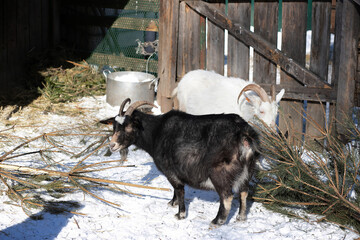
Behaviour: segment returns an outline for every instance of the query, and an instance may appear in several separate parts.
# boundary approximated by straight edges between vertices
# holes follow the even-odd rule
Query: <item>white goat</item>
[[[271,99],[266,93],[264,89],[257,84],[253,84],[240,78],[226,77],[211,71],[201,70],[187,72],[173,92],[173,97],[176,95],[179,102],[179,109],[190,114],[198,115],[218,113],[235,113],[239,115],[246,121],[256,123],[256,117],[262,120],[264,123],[273,128],[275,127],[275,122],[278,111],[278,104],[286,91],[283,89]]]

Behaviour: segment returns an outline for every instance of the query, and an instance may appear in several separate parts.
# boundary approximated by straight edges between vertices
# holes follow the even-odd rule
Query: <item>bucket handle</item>
[[[157,77],[153,78],[149,84],[149,88],[150,90],[153,86],[156,90],[157,89],[158,83],[159,78],[155,78]]]
[[[107,76],[111,73],[113,72],[108,69],[104,69],[106,70],[102,70],[104,71],[102,72],[105,78],[106,80],[107,78]]]

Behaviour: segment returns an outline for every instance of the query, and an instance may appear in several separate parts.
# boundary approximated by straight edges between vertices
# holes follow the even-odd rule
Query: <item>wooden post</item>
[[[172,109],[172,102],[171,95],[172,91],[175,86],[176,76],[177,46],[178,21],[179,17],[179,0],[160,0],[159,37],[159,45],[158,60],[158,76],[160,79],[157,98],[158,102],[161,106],[161,111],[166,112]]]
[[[345,121],[347,117],[351,116],[352,109],[354,105],[354,99],[355,85],[357,61],[357,52],[360,30],[359,21],[360,23],[360,6],[353,1],[345,0],[341,0],[337,2],[336,17],[336,24],[335,29],[336,33],[335,46],[334,73],[334,78],[337,89],[336,117],[338,121],[337,130],[339,134],[344,133],[345,130],[341,124]]]
[[[322,78],[326,80],[328,75],[329,55],[330,40],[331,14],[331,0],[323,1],[314,0],[312,3],[312,38],[311,42],[310,65],[310,70]],[[326,118],[325,111],[325,106],[321,106],[319,102],[310,102],[309,100],[307,107],[307,116],[309,116],[311,120],[306,122],[306,135],[311,138],[320,136],[322,135],[317,128],[312,122],[315,122],[321,127],[325,128]]]
[[[249,81],[249,69],[250,65],[249,58],[249,46],[243,43],[237,39],[233,35],[229,33],[228,38],[227,68],[227,75],[233,77],[238,77]],[[251,6],[251,2],[246,0],[242,2],[228,2],[228,14],[229,18],[239,23],[249,30],[250,30]]]
[[[306,50],[306,31],[307,9],[307,0],[292,1],[288,0],[284,0],[282,7],[282,44],[281,48],[284,53],[299,63],[300,65],[305,66]],[[289,137],[295,142],[300,139],[300,141],[303,128],[303,120],[301,112],[303,106],[302,101],[282,101],[280,104],[283,116],[280,116],[279,126],[282,131],[289,130]],[[296,86],[303,86],[283,70],[281,73],[281,84]],[[286,122],[290,122],[290,129],[287,125]]]

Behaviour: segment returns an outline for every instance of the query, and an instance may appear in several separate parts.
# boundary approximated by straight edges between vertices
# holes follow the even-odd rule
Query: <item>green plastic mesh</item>
[[[151,73],[157,75],[157,67],[158,63],[157,59],[156,48],[158,39],[159,13],[159,0],[130,0],[117,17],[117,19],[108,30],[105,36],[93,52],[88,60],[89,64],[95,64],[99,66],[109,65],[119,71],[140,71],[144,72],[147,70]]]

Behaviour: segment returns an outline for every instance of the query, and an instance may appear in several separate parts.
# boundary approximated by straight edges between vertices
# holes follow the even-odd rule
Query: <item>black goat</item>
[[[135,109],[142,105],[155,105],[145,102],[137,102],[131,105],[124,114],[123,108],[130,99],[126,99],[122,104],[118,116],[102,121],[102,123],[113,122],[114,131],[110,144],[110,150],[114,152],[128,147],[133,144],[149,153],[152,157],[158,169],[163,173],[174,188],[174,197],[168,204],[172,206],[179,205],[179,211],[175,216],[179,219],[185,218],[186,214],[184,199],[184,184],[201,189],[215,190],[220,195],[220,207],[217,215],[212,224],[225,224],[230,210],[234,192],[240,192],[241,205],[237,220],[246,220],[246,200],[248,193],[248,185],[257,161],[260,155],[258,148],[258,135],[252,127],[240,117],[234,114],[228,114],[196,116],[173,110],[162,115],[156,116],[145,114]]]

